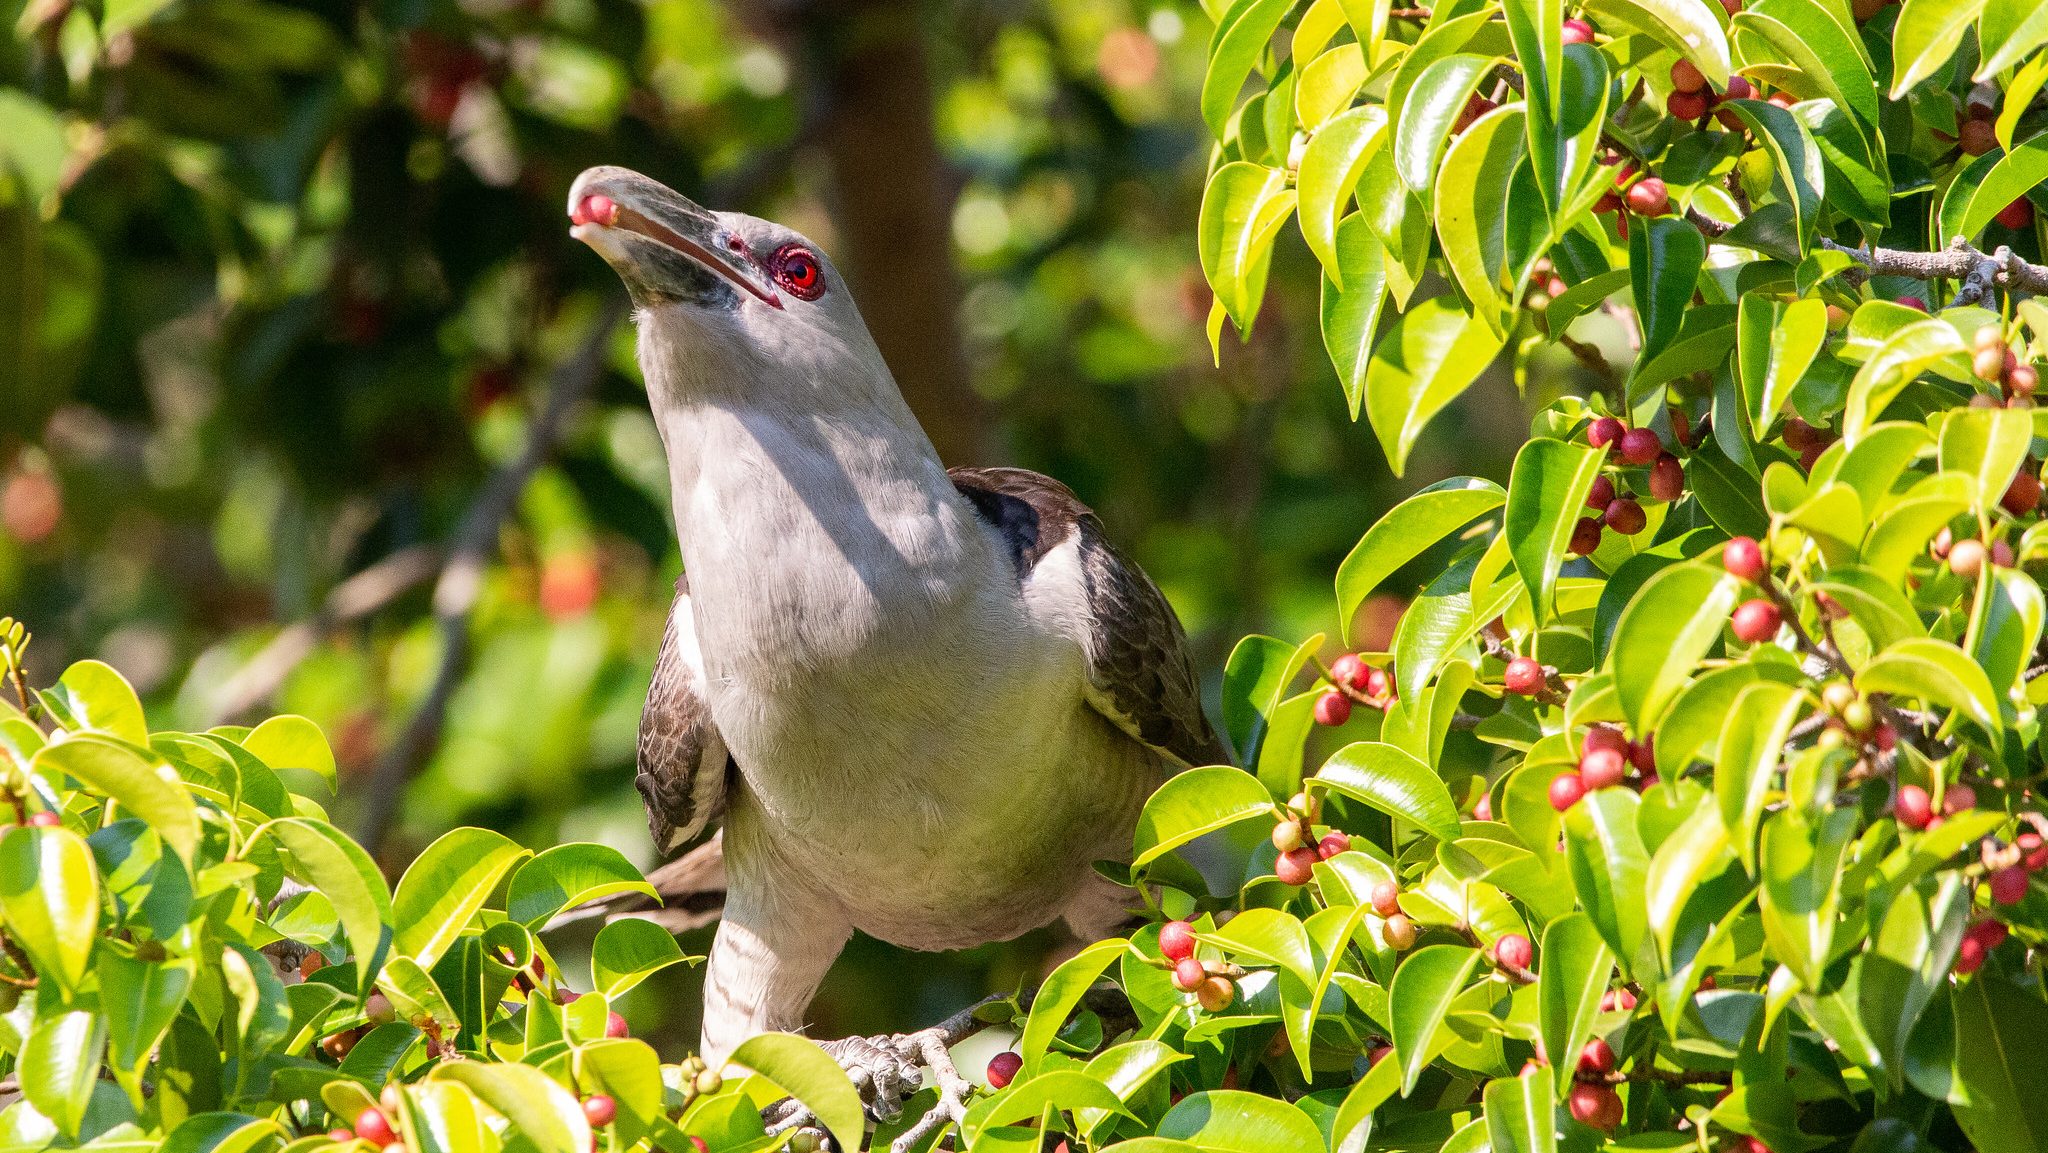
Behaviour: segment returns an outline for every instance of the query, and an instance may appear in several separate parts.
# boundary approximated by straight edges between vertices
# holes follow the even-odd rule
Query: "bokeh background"
[[[1193,231],[1210,146],[1195,109],[1211,16],[1195,3],[1112,0],[0,0],[9,46],[0,56],[0,608],[35,628],[34,667],[45,678],[79,656],[109,660],[141,689],[156,725],[196,728],[290,710],[327,728],[345,774],[332,808],[394,874],[431,838],[455,824],[486,824],[532,845],[598,839],[655,864],[631,781],[635,730],[678,563],[662,462],[613,274],[565,233],[564,191],[584,165],[627,164],[714,205],[782,218],[817,239],[845,270],[908,397],[948,462],[1023,464],[1071,483],[1163,586],[1187,623],[1213,696],[1225,655],[1242,634],[1336,632],[1330,577],[1360,533],[1408,491],[1454,472],[1504,478],[1527,424],[1515,381],[1499,367],[1428,431],[1403,479],[1391,478],[1368,430],[1351,423],[1319,341],[1313,263],[1290,228],[1256,336],[1211,362]],[[908,1027],[1028,978],[1061,943],[1048,932],[955,957],[911,957],[863,940],[843,959],[814,1011],[820,1034]],[[629,1006],[639,1031],[683,1047],[695,1041],[695,972],[643,986]],[[1399,602],[1368,604],[1359,635],[1384,638]]]

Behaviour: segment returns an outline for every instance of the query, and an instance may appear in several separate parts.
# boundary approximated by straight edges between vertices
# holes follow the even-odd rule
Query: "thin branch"
[[[1943,250],[1927,252],[1868,246],[1852,247],[1822,236],[1820,248],[1848,255],[1858,262],[1860,276],[1890,275],[1922,280],[1949,279],[1964,284],[1955,301],[1966,304],[1979,301],[1994,287],[2048,296],[2048,266],[2033,264],[2015,256],[2006,245],[1987,255],[1958,236]],[[1685,219],[1710,239],[1722,238],[1733,227],[1689,209]]]
[[[604,354],[613,331],[626,315],[626,299],[617,295],[608,301],[575,352],[554,371],[545,405],[532,421],[522,451],[493,476],[466,512],[435,584],[432,606],[441,636],[441,656],[426,696],[397,739],[378,762],[369,783],[358,839],[373,848],[381,842],[394,816],[406,782],[423,767],[438,744],[449,705],[468,667],[471,653],[470,614],[481,591],[485,570],[496,548],[502,522],[510,514],[530,478],[553,451],[575,406],[587,395],[604,368]]]
[[[313,652],[323,637],[337,629],[370,616],[429,579],[438,571],[438,550],[425,546],[412,546],[385,557],[335,585],[315,614],[282,630],[245,665],[234,673],[217,691],[210,724],[217,724],[237,718],[270,698],[294,669]]]

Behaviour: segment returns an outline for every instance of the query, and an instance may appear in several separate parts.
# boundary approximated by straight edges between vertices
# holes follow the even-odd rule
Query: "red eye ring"
[[[816,255],[800,245],[788,245],[778,250],[772,258],[771,265],[775,279],[780,286],[801,299],[814,300],[821,296],[825,289],[822,267]]]

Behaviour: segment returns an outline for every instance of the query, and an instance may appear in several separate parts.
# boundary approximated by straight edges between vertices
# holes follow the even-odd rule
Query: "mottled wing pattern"
[[[949,470],[955,485],[983,518],[1009,542],[1020,581],[1030,585],[1042,560],[1056,549],[1073,549],[1089,627],[1082,639],[1091,685],[1090,704],[1132,737],[1185,765],[1229,763],[1229,756],[1202,711],[1199,684],[1178,618],[1152,579],[1109,542],[1096,515],[1063,484],[1035,472],[1010,468]]]
[[[638,741],[636,784],[643,798],[656,848],[666,854],[695,838],[723,809],[731,764],[728,752],[713,722],[708,702],[701,691],[702,678],[686,577],[678,582],[678,591],[670,611],[641,722]]]

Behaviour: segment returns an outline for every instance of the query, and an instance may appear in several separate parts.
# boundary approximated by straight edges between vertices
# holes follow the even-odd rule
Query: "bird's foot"
[[[844,1068],[860,1093],[870,1116],[880,1122],[893,1122],[901,1116],[904,1102],[923,1086],[921,1068],[930,1068],[938,1095],[937,1103],[892,1142],[892,1153],[908,1153],[941,1127],[961,1122],[974,1086],[959,1074],[949,1055],[943,1026],[914,1033],[847,1038],[825,1043],[822,1047]],[[770,1118],[770,1133],[817,1124],[814,1117],[792,1100]]]

